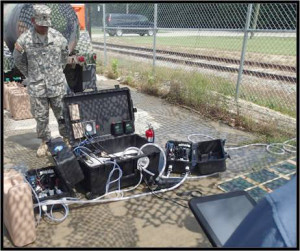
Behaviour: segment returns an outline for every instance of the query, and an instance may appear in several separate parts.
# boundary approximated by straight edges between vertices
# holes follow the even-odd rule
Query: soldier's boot
[[[71,149],[72,149],[72,148],[69,142],[69,139],[65,137],[63,137],[63,140],[67,147]]]
[[[48,151],[48,147],[46,143],[46,141],[42,140],[42,142],[37,151],[37,157],[42,157],[46,156]]]

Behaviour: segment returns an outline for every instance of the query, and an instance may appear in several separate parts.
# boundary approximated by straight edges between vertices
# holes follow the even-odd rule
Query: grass
[[[207,49],[227,51],[236,51],[240,52],[242,49],[243,40],[243,36],[222,37],[212,36],[197,36],[165,37],[157,36],[157,45],[163,46],[167,46],[175,49],[179,47],[184,48],[205,48]],[[248,40],[247,47],[247,52],[266,54],[277,55],[296,56],[296,38],[288,37],[255,37]],[[122,37],[115,37],[109,38],[108,42],[114,42],[122,40],[122,43],[133,45],[153,46],[153,37],[146,36],[142,37],[132,36],[124,36]]]
[[[212,75],[204,75],[198,72],[187,72],[183,70],[173,70],[169,68],[161,67],[156,67],[156,82],[161,83],[167,82],[169,81],[176,84],[175,82],[190,83],[185,91],[188,93],[188,102],[196,104],[198,99],[207,99],[206,95],[203,97],[202,93],[211,92],[215,92],[224,95],[224,96],[235,97],[236,83],[221,77],[219,77]],[[258,105],[274,110],[292,117],[296,119],[296,95],[294,100],[291,100],[291,96],[286,96],[287,94],[282,91],[271,90],[273,91],[271,93],[269,88],[263,87],[264,88],[257,87],[255,89],[246,83],[241,87],[240,98]],[[123,69],[130,69],[129,71],[136,71],[140,68],[140,72],[145,75],[149,75],[149,72],[152,72],[152,68],[148,66],[139,67],[140,63],[138,64],[134,61],[125,60],[119,57],[118,61],[119,67]],[[111,70],[116,63],[113,59],[110,65],[109,77],[113,79],[116,74],[117,69]],[[149,76],[144,79],[147,89],[150,85],[154,86],[153,81],[149,82]],[[123,72],[123,76],[128,75],[128,70],[127,72]],[[146,72],[144,72],[144,68],[148,68]],[[175,88],[181,88],[179,85]],[[132,79],[130,82],[135,83]],[[144,83],[140,85],[143,87]]]
[[[231,97],[235,90],[235,84],[221,77],[207,77],[198,72],[187,72],[183,70],[176,70],[164,67],[157,67],[155,78],[152,74],[152,66],[146,63],[133,61],[117,56],[108,62],[108,68],[104,71],[107,76],[112,76],[113,71],[117,71],[123,79],[122,84],[126,84],[137,88],[145,93],[161,97],[172,103],[182,105],[193,109],[199,113],[214,120],[221,120],[225,123],[240,129],[256,133],[260,139],[267,143],[278,142],[282,142],[294,136],[293,133],[289,132],[281,128],[277,128],[276,124],[261,125],[254,122],[251,118],[247,118],[240,115],[229,113],[225,100],[222,96],[213,94],[216,92]]]

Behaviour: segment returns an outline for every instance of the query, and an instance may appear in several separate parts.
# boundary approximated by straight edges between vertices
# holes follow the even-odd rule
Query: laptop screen
[[[253,208],[255,203],[245,192],[241,193],[234,192],[225,194],[209,196],[200,198],[195,198],[190,201],[190,206],[195,216],[205,232],[208,236],[213,241],[216,246],[223,246],[238,226],[246,216]]]

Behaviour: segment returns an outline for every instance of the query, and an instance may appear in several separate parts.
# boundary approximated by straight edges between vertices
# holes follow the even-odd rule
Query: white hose
[[[283,143],[283,149],[288,152],[292,153],[296,153],[297,152],[297,148],[295,146],[288,144],[287,143],[291,141],[296,141],[296,138],[293,138],[284,142]],[[293,149],[295,150],[290,150]],[[289,148],[291,149],[288,149]]]
[[[115,198],[99,200],[86,200],[88,201],[82,200],[76,200],[76,198],[67,198],[63,198],[59,200],[49,200],[41,202],[41,205],[47,205],[64,204],[68,205],[73,204],[87,204],[100,203],[104,203],[116,201],[121,201],[130,199],[137,198],[145,196],[159,193],[166,192],[173,190],[180,186],[187,178],[189,174],[187,172],[180,182],[175,185],[172,187],[155,191],[144,193],[134,195],[120,198]]]
[[[166,167],[166,163],[167,161],[165,153],[163,149],[158,145],[154,143],[147,143],[143,145],[139,150],[139,156],[141,153],[143,148],[147,147],[148,146],[154,146],[158,148],[161,152],[164,158],[163,165],[163,167],[158,176],[159,177],[161,177],[162,176],[164,172]],[[145,171],[144,168],[143,170]],[[150,172],[149,170],[148,172]],[[153,173],[152,175],[154,175]]]
[[[69,209],[68,205],[65,205],[64,203],[60,204],[64,207],[65,211],[65,213],[62,218],[55,218],[53,215],[53,209],[54,205],[51,206],[50,211],[50,216],[47,212],[47,209],[44,211],[46,216],[51,220],[59,223],[65,220],[67,217],[69,213]]]
[[[224,147],[226,151],[227,150],[236,150],[252,146],[266,146],[266,149],[269,153],[277,155],[283,155],[287,152],[291,153],[295,153],[297,152],[296,150],[297,148],[295,146],[288,144],[288,142],[297,140],[295,139],[297,138],[293,138],[281,143],[274,143],[268,144],[262,143],[250,144],[242,146],[236,147]],[[203,134],[191,134],[187,137],[190,142],[195,143],[197,143],[195,141],[191,140],[191,137],[196,136],[200,136],[209,138],[213,140],[216,139],[211,136]],[[271,148],[277,149],[280,151],[272,151]]]
[[[225,147],[226,150],[237,150],[243,148],[245,148],[251,146],[268,146],[268,144],[258,143],[257,144],[253,144],[245,145],[237,147],[228,147],[230,148]]]

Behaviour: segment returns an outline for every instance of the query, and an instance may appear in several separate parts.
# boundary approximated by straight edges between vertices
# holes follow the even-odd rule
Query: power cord
[[[292,138],[282,143],[273,143],[269,144],[263,143],[258,143],[250,144],[242,146],[234,147],[225,147],[226,150],[236,150],[252,146],[265,146],[267,151],[268,152],[272,154],[279,155],[284,155],[286,152],[291,153],[295,153],[297,152],[297,148],[295,146],[288,144],[289,142],[296,141],[296,138]],[[190,142],[195,143],[200,141],[193,141],[191,138],[195,136],[199,136],[209,138],[213,140],[217,139],[213,137],[208,135],[202,134],[191,134],[187,137]],[[278,151],[274,151],[270,149],[273,149],[271,148],[278,149]]]
[[[160,199],[170,202],[172,202],[182,207],[187,208],[188,208],[187,206],[182,204],[171,198],[164,197],[159,195],[155,193],[154,192],[151,188],[145,178],[144,181],[148,188],[151,192],[151,194],[155,196]]]

